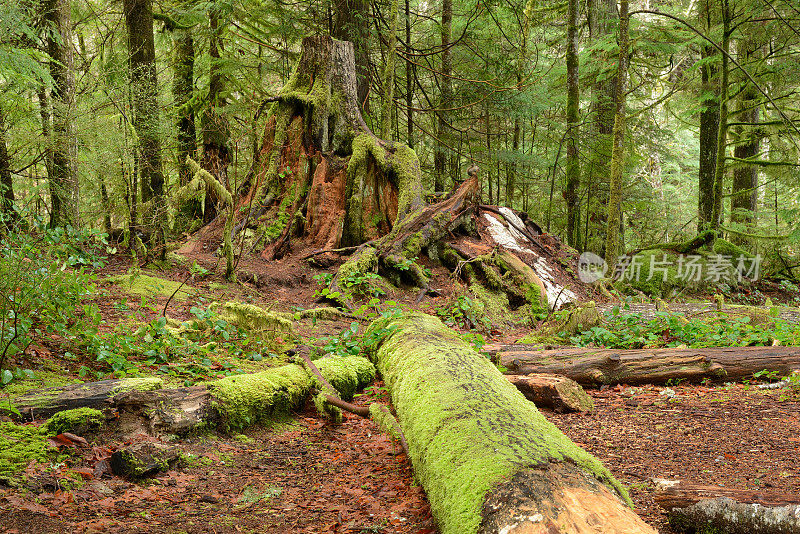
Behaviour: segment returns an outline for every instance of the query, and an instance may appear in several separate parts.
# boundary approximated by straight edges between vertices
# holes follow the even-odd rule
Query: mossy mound
[[[0,483],[14,486],[19,484],[22,472],[33,461],[40,463],[48,462],[55,451],[49,445],[46,437],[48,432],[47,428],[30,425],[18,425],[8,422],[0,422]]]
[[[223,304],[216,303],[211,305],[210,309],[218,314],[220,318],[234,325],[252,332],[277,332],[291,334],[293,329],[292,315],[267,310],[255,305],[233,301],[229,301]]]
[[[317,381],[300,365],[291,364],[257,373],[227,377],[207,384],[214,398],[212,406],[217,411],[222,429],[240,429],[275,416],[284,415],[300,407]],[[365,386],[375,379],[375,368],[367,359],[359,357],[349,357],[339,358],[331,357],[319,359],[315,363],[322,374],[340,394],[345,401],[351,399],[356,390]]]
[[[105,418],[102,412],[98,410],[84,407],[80,408],[62,411],[55,414],[48,420],[45,426],[48,431],[53,434],[59,434],[65,432],[71,432],[81,434],[90,429],[99,427],[104,422]]]
[[[553,462],[569,461],[579,466],[613,489],[630,505],[628,494],[599,461],[571,441],[539,412],[495,367],[437,319],[424,314],[411,314],[398,318],[377,320],[370,329],[392,329],[373,356],[388,388],[407,441],[416,477],[426,491],[433,511],[443,534],[462,534],[476,532],[481,520],[481,511],[486,493],[521,468],[528,466],[546,466]]]
[[[173,298],[179,301],[184,301],[188,299],[190,295],[190,288],[178,282],[157,277],[141,274],[127,274],[106,277],[104,281],[117,285],[126,292],[136,296],[149,298],[160,297],[169,297],[175,294]]]

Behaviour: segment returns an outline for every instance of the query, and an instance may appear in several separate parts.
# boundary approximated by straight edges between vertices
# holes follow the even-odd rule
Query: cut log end
[[[564,376],[541,374],[531,374],[527,375],[506,375],[507,379],[529,400],[533,402],[537,407],[552,409],[559,412],[588,412],[594,409],[593,399],[574,381]]]
[[[645,524],[623,501],[604,485],[571,463],[553,463],[540,468],[530,468],[519,471],[508,481],[494,488],[486,498],[482,514],[482,522],[478,532],[482,534],[497,533],[518,534],[589,533],[623,534],[656,533],[654,529]]]

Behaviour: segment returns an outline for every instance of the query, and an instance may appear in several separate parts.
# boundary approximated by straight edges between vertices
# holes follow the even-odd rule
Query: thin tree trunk
[[[48,53],[50,57],[50,73],[53,80],[52,93],[52,165],[49,181],[51,197],[51,208],[50,227],[77,225],[79,216],[78,203],[79,198],[77,168],[77,137],[74,119],[75,95],[75,84],[73,68],[71,9],[70,0],[48,0],[45,4],[45,19],[51,27],[48,37]]]
[[[15,200],[10,158],[8,151],[7,138],[4,110],[0,106],[0,219],[0,223],[7,228],[11,227],[16,219],[16,213],[13,208]]]
[[[386,140],[391,140],[392,124],[392,114],[395,80],[396,47],[397,45],[397,25],[399,14],[399,0],[393,0],[389,18],[389,30],[386,62],[383,79],[384,91],[384,102],[382,116],[382,120],[381,137]]]
[[[219,8],[215,2],[209,9],[210,31],[209,55],[211,59],[210,74],[208,95],[209,107],[203,115],[202,122],[203,150],[202,167],[206,170],[225,188],[230,189],[227,171],[230,160],[230,155],[228,145],[230,134],[227,119],[221,110],[225,103],[222,94],[224,90],[225,81],[220,66],[221,33]],[[218,198],[214,191],[206,187],[204,222],[209,222],[216,217]]]
[[[713,216],[714,194],[713,188],[717,155],[717,138],[719,126],[719,86],[716,82],[717,68],[711,63],[706,62],[700,69],[702,82],[701,87],[701,102],[699,142],[700,146],[698,184],[698,233],[710,228]],[[703,0],[703,6],[701,14],[706,32],[709,33],[712,26],[712,15],[711,0]],[[716,54],[716,50],[708,44],[701,46],[701,59],[706,60]]]
[[[568,0],[568,7],[566,66],[567,70],[567,103],[566,110],[567,130],[566,141],[567,145],[566,158],[566,188],[564,196],[566,201],[567,213],[567,226],[566,231],[568,244],[573,247],[577,247],[579,232],[579,205],[578,190],[580,182],[580,169],[578,148],[579,140],[579,82],[577,46],[578,32],[578,0]]]
[[[444,142],[448,136],[449,130],[448,120],[449,116],[449,109],[452,105],[452,82],[451,77],[452,69],[450,44],[452,20],[452,0],[442,0],[441,31],[441,45],[442,51],[440,75],[441,98],[437,114],[438,118],[437,137],[434,159],[434,190],[439,191],[445,190],[445,180],[449,173],[447,152],[448,148],[444,146]]]
[[[174,105],[177,117],[176,121],[179,182],[181,186],[186,185],[192,178],[186,162],[187,157],[197,158],[197,144],[194,111],[189,104],[194,92],[194,71],[195,51],[193,37],[190,30],[177,29],[173,31],[174,47],[173,69],[174,73],[173,86]]]
[[[605,260],[609,268],[609,272],[613,273],[617,260],[617,256],[621,250],[621,233],[622,213],[621,209],[625,152],[624,143],[626,116],[626,85],[628,65],[629,31],[628,0],[621,0],[619,6],[620,25],[619,30],[619,47],[618,70],[615,85],[616,100],[615,105],[615,118],[613,134],[613,143],[609,191],[608,214],[606,237]]]
[[[123,7],[128,36],[129,61],[131,94],[133,113],[133,124],[138,137],[138,168],[143,202],[153,201],[153,207],[148,213],[148,223],[155,236],[154,246],[159,257],[165,257],[165,235],[164,178],[162,166],[160,123],[157,96],[158,83],[155,65],[155,52],[153,26],[152,0],[124,0]]]
[[[711,229],[717,229],[722,221],[723,209],[723,189],[726,166],[726,149],[728,124],[728,84],[729,78],[728,61],[728,55],[730,47],[730,13],[728,0],[722,0],[722,19],[723,25],[722,48],[723,52],[721,60],[719,120],[717,138],[717,148],[713,189],[713,208],[711,222]]]
[[[413,119],[413,96],[412,89],[415,72],[414,66],[410,59],[406,60],[406,99],[407,131],[407,143],[409,147],[413,149],[414,145],[414,139],[413,132],[414,128]],[[405,26],[406,50],[407,54],[411,52],[411,21],[410,0],[405,0]]]

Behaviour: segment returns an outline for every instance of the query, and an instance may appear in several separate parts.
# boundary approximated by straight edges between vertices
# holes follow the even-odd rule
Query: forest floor
[[[183,462],[158,476],[135,483],[105,474],[95,479],[93,473],[99,459],[132,442],[156,439],[142,435],[123,435],[111,426],[88,437],[89,444],[76,446],[68,463],[46,473],[33,466],[28,469],[28,483],[20,488],[0,487],[0,532],[224,532],[381,533],[431,534],[437,532],[423,490],[415,484],[407,456],[370,421],[346,414],[342,426],[333,426],[319,417],[310,404],[294,418],[265,427],[257,426],[232,436],[213,433],[172,441],[185,455]],[[631,491],[637,513],[662,533],[671,533],[663,513],[653,502],[654,478],[677,479],[744,489],[766,488],[788,494],[800,494],[800,398],[785,390],[766,390],[747,384],[615,387],[589,391],[597,409],[587,414],[543,413],[573,440],[600,459]],[[221,284],[217,278],[188,282],[188,299],[170,303],[169,314],[176,319],[191,318],[190,307],[207,301],[235,299],[289,311],[314,306],[315,270],[291,260],[255,272],[249,283]],[[109,329],[130,320],[148,321],[156,317],[167,303],[165,295],[141,300],[126,296],[116,285],[98,283],[97,303]],[[80,362],[66,357],[55,339],[45,346],[35,347],[17,365],[48,369],[76,379]],[[298,334],[310,344],[350,327],[351,319],[302,324]],[[425,298],[418,307],[432,313],[454,290],[444,273],[435,273],[433,285],[442,295]],[[526,333],[526,329],[499,329],[486,332],[487,342],[508,343]],[[379,381],[354,402],[388,401]],[[98,277],[127,272],[129,261],[115,257]],[[186,268],[149,273],[179,282],[186,278]],[[193,258],[213,270],[213,260],[208,256]],[[387,296],[411,303],[416,294]],[[774,295],[789,302],[795,295]],[[258,265],[242,265],[252,272]]]

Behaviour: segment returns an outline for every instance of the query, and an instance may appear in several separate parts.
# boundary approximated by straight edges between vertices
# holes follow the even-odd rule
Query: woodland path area
[[[415,483],[408,457],[370,421],[345,413],[343,425],[336,427],[318,417],[311,403],[294,419],[268,427],[252,427],[232,437],[214,433],[173,442],[191,460],[138,484],[115,477],[94,478],[91,474],[106,452],[149,437],[101,432],[88,447],[76,447],[78,461],[45,477],[32,472],[27,490],[0,488],[0,532],[304,532],[433,534],[437,532],[423,489]],[[630,490],[636,513],[662,533],[672,533],[664,513],[653,501],[654,479],[688,480],[741,489],[764,489],[789,494],[800,494],[800,473],[797,467],[800,439],[800,403],[784,390],[767,390],[744,384],[615,387],[587,391],[596,403],[594,412],[577,414],[542,413],[579,445],[600,459]],[[192,283],[188,289],[211,299],[237,298],[268,306],[291,307],[302,301],[310,305],[307,283],[255,287],[250,284],[221,284],[205,281]],[[120,320],[119,302],[127,299],[128,311],[147,319],[166,304],[166,296],[157,296],[143,306],[113,285],[100,284],[105,293],[98,302],[105,318]],[[312,338],[348,328],[350,319],[320,321],[302,334]],[[387,402],[386,392],[377,381],[356,403]],[[171,317],[189,316],[190,301],[170,303]],[[127,261],[116,259],[103,274],[125,273]],[[180,270],[153,274],[178,281],[185,277]],[[86,479],[81,487],[70,486],[69,471]],[[498,333],[487,341],[509,341],[507,333]]]

